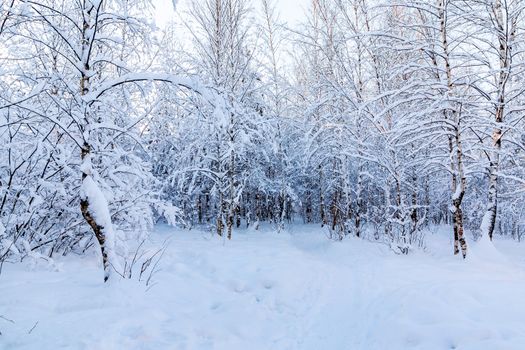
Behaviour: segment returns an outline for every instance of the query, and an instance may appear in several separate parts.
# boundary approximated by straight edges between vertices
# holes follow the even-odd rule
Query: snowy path
[[[60,272],[29,268],[21,265],[7,266],[0,278],[0,314],[16,323],[0,319],[0,349],[229,349],[482,349],[524,349],[525,342],[525,246],[506,241],[496,243],[502,254],[482,246],[474,247],[469,261],[463,262],[449,255],[449,241],[440,235],[429,237],[429,253],[417,252],[409,256],[397,256],[382,245],[352,239],[342,242],[330,242],[315,228],[298,226],[293,228],[292,234],[264,232],[238,234],[232,242],[223,242],[197,232],[174,232],[163,227],[153,238],[158,246],[167,236],[173,236],[162,262],[162,270],[155,278],[158,284],[148,291],[136,281],[122,281],[109,286],[100,285],[101,273],[94,256],[82,258],[72,257],[62,260]]]

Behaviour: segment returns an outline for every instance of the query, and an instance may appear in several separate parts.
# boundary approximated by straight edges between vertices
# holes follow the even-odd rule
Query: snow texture
[[[487,247],[487,242],[471,243],[471,253],[466,261],[450,255],[449,227],[428,235],[428,250],[406,256],[395,254],[384,245],[355,239],[336,242],[328,240],[317,226],[296,226],[279,234],[262,226],[260,231],[238,232],[235,240],[227,243],[198,231],[179,231],[159,226],[150,243],[153,250],[168,238],[172,238],[155,279],[157,284],[150,288],[134,280],[123,280],[108,286],[101,283],[99,260],[96,256],[68,257],[59,262],[61,272],[31,270],[22,264],[6,266],[0,282],[0,315],[15,323],[0,319],[0,349],[132,349],[316,349],[405,349],[445,350],[522,349],[525,342],[524,313],[525,271],[524,246],[513,241],[501,239]]]

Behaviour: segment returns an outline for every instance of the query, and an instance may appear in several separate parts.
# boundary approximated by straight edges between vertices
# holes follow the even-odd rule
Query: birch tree
[[[509,130],[509,124],[514,124],[513,119],[515,112],[513,108],[514,102],[523,92],[522,88],[513,77],[522,71],[524,62],[520,53],[523,49],[524,37],[524,29],[523,24],[525,12],[525,3],[521,1],[513,1],[489,0],[472,3],[462,1],[461,5],[465,8],[466,16],[471,25],[470,29],[474,34],[475,40],[472,47],[479,53],[476,57],[484,67],[481,71],[477,72],[482,78],[482,83],[474,84],[481,96],[486,100],[485,114],[490,121],[485,124],[492,129],[490,138],[486,139],[487,171],[488,185],[486,210],[481,223],[481,234],[487,236],[492,240],[497,218],[498,210],[499,184],[501,180],[502,165],[505,161],[504,139]]]

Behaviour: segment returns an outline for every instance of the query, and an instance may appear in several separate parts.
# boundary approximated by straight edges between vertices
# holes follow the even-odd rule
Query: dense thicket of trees
[[[523,190],[525,183],[525,0],[404,0],[395,2],[376,0],[312,0],[302,23],[291,28],[281,22],[273,0],[189,0],[178,9],[177,19],[162,33],[154,27],[150,2],[141,0],[0,0],[0,261],[32,257],[49,259],[57,254],[82,253],[94,245],[101,249],[107,278],[126,255],[126,240],[137,241],[160,219],[188,227],[203,226],[230,239],[235,228],[269,222],[279,230],[295,221],[323,224],[335,240],[351,235],[388,242],[393,249],[405,253],[422,243],[426,226],[444,223],[453,225],[454,253],[466,256],[465,228],[478,236],[511,235],[519,240],[524,233]]]

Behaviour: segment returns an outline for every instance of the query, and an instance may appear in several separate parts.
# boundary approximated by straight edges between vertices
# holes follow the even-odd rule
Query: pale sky
[[[310,0],[276,0],[277,7],[281,20],[291,25],[297,23],[304,15],[305,9],[309,1]],[[156,9],[156,17],[159,26],[163,26],[169,19],[173,17],[174,12],[173,7],[173,0],[154,0],[152,1]],[[260,8],[259,0],[251,0],[255,8]],[[176,0],[179,4],[179,6],[184,4],[185,0]]]

